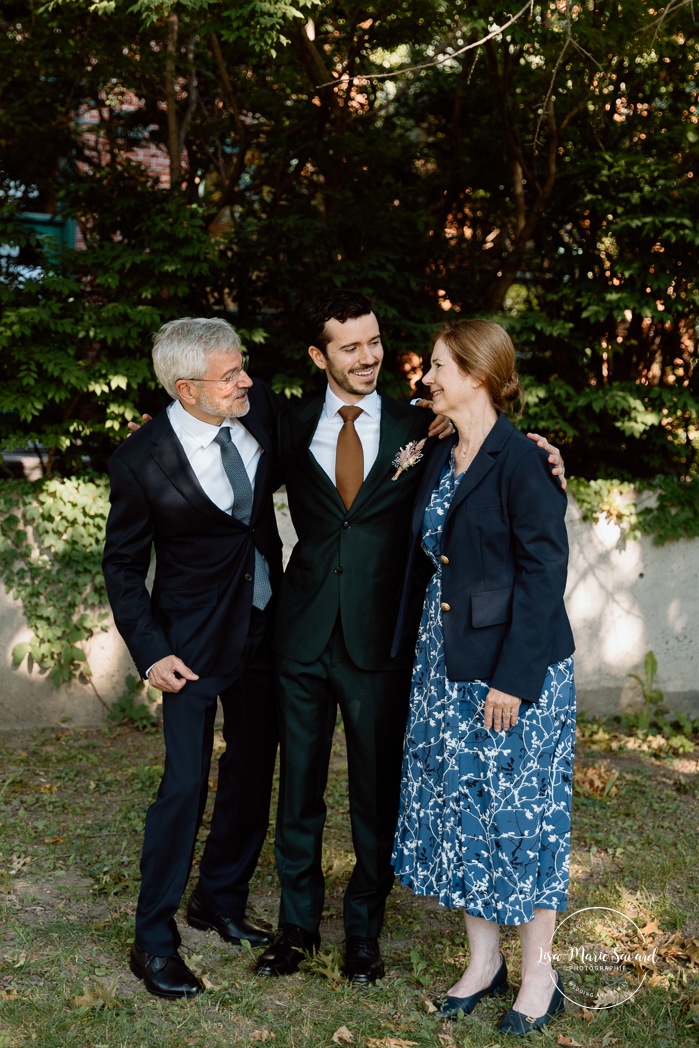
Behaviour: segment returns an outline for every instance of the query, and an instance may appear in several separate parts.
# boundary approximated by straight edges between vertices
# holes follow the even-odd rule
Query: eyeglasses
[[[203,382],[213,382],[218,384],[223,387],[229,387],[234,385],[242,372],[247,372],[249,365],[249,354],[242,354],[242,361],[241,366],[235,369],[225,376],[217,379],[197,378],[188,378],[178,379],[178,381]]]

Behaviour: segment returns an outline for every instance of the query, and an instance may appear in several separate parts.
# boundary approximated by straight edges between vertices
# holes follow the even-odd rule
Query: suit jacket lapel
[[[500,414],[495,424],[486,438],[477,455],[460,481],[453,498],[445,522],[445,528],[453,510],[472,492],[495,465],[498,455],[514,430],[514,426],[504,414]]]
[[[179,493],[197,509],[220,522],[222,518],[240,526],[240,522],[224,512],[210,500],[202,488],[172,427],[165,410],[151,422],[151,451],[153,458]]]
[[[335,499],[345,512],[345,508],[335,486],[328,475],[315,458],[310,449],[310,445],[313,439],[325,402],[325,396],[323,395],[310,401],[296,417],[294,424],[294,442],[292,450],[295,458],[300,462],[305,462],[313,483],[324,487],[328,496]]]
[[[238,420],[256,440],[262,449],[262,454],[259,460],[255,477],[251,523],[256,520],[258,510],[271,474],[275,453],[273,431],[272,427],[263,424],[260,416],[253,403],[247,414],[238,419]]]
[[[453,511],[480,483],[496,463],[498,454],[512,433],[514,425],[501,413],[471,465],[459,482],[445,519],[445,529]],[[424,467],[423,478],[416,497],[412,521],[412,530],[415,537],[421,533],[424,512],[432,492],[437,485],[443,468],[458,438],[451,440],[447,439],[437,442],[429,452],[429,458]]]
[[[456,438],[450,439],[446,438],[435,442],[428,452],[428,458],[423,467],[423,476],[416,495],[413,511],[412,530],[415,536],[420,536],[425,508],[433,491],[437,484],[444,465],[448,460],[451,451],[456,442]]]

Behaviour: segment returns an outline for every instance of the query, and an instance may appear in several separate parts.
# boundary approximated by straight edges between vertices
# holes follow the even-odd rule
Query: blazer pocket
[[[161,591],[157,600],[158,605],[164,609],[179,609],[187,611],[193,608],[213,607],[217,604],[218,594],[216,588],[200,589],[188,589]]]
[[[471,595],[471,614],[473,628],[479,628],[509,622],[511,618],[511,613],[513,590],[512,586],[495,590],[475,593]]]
[[[468,496],[463,507],[470,512],[476,512],[480,513],[495,510],[501,510],[502,502],[499,497],[481,498],[468,499]]]

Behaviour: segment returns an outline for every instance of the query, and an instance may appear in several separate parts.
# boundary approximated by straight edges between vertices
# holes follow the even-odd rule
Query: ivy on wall
[[[0,483],[0,573],[7,589],[21,604],[32,635],[30,640],[15,645],[12,652],[13,666],[18,667],[26,658],[30,671],[34,665],[58,685],[79,678],[87,680],[91,675],[83,644],[97,631],[107,629],[106,590],[101,569],[101,560],[108,507],[108,481],[104,476],[53,478],[39,481],[7,480]]]
[[[606,479],[588,480],[571,476],[568,486],[580,508],[584,521],[595,522],[602,516],[620,528],[625,538],[636,539],[643,534],[651,536],[655,544],[662,545],[671,541],[699,537],[699,481],[694,476],[682,481],[672,477],[659,477],[653,485]]]
[[[95,473],[71,478],[51,478],[33,482],[22,480],[0,480],[0,576],[10,594],[21,603],[32,638],[13,647],[12,666],[19,667],[26,658],[30,670],[35,666],[57,685],[77,679],[90,681],[91,673],[83,646],[98,630],[107,630],[107,597],[101,567],[105,525],[109,507],[107,477]],[[698,486],[695,481],[640,490],[632,484],[609,480],[588,481],[571,477],[569,487],[587,521],[597,520],[601,515],[619,525],[628,540],[649,533],[658,544],[699,535]]]

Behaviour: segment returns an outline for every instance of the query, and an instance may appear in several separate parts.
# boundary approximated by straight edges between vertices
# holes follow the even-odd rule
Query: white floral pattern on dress
[[[441,585],[440,540],[444,520],[459,479],[447,465],[426,509],[423,524],[423,547],[437,568],[426,591],[416,650],[403,767],[400,810],[393,855],[396,876],[417,894],[436,896],[445,907],[463,908],[470,914],[510,926],[532,921],[535,907],[565,910],[567,901],[575,723],[575,693],[572,657],[549,668],[539,701],[521,705],[517,726],[505,732],[486,731],[483,725],[484,702],[490,685],[486,681],[454,682],[446,679],[441,614]]]

